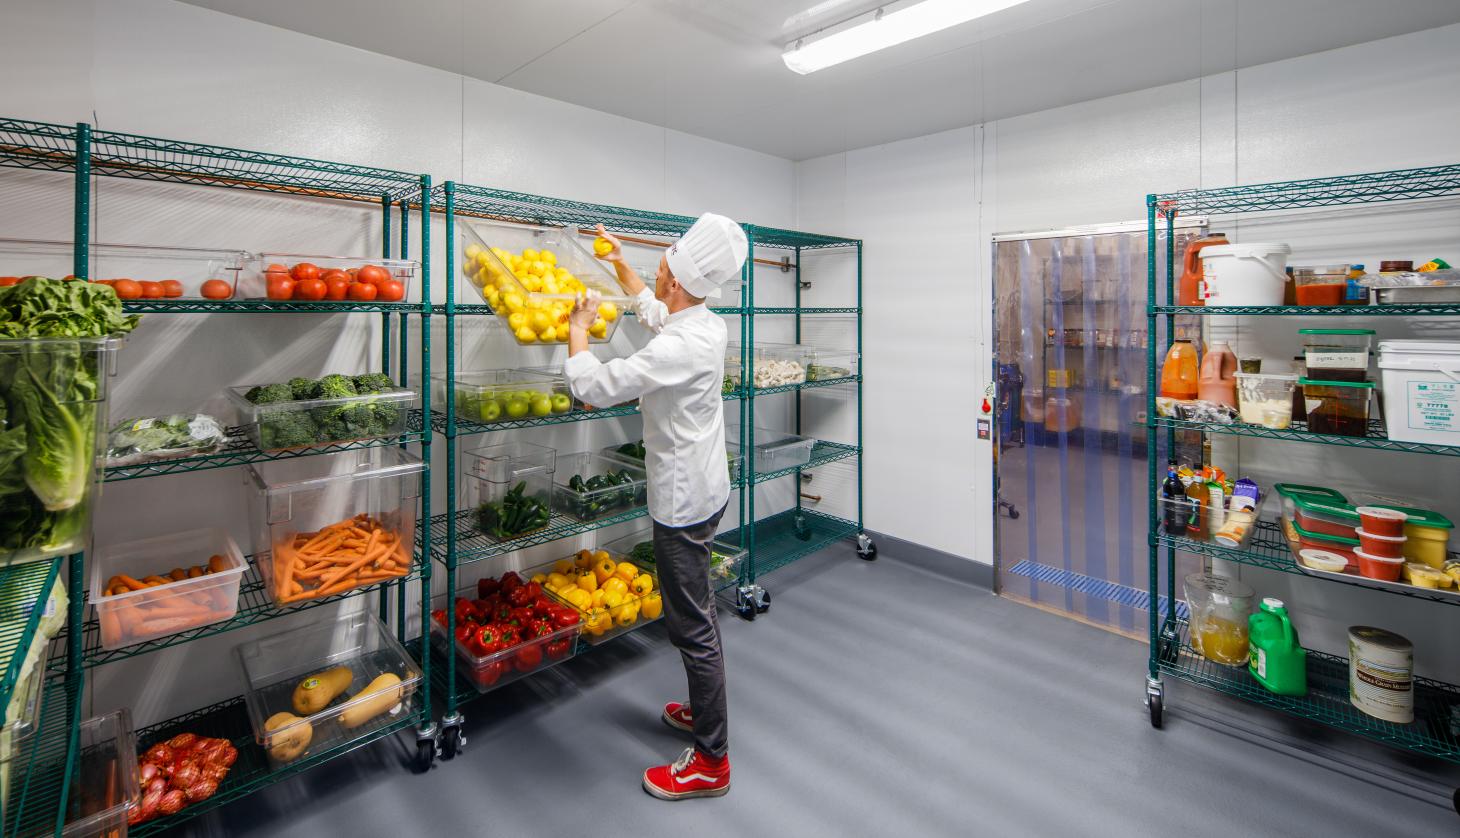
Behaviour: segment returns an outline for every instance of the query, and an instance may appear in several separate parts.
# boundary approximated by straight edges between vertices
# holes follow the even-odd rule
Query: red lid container
[[[1409,516],[1405,513],[1393,508],[1370,506],[1362,506],[1357,508],[1361,521],[1362,530],[1377,536],[1396,537],[1404,537],[1404,524]]]

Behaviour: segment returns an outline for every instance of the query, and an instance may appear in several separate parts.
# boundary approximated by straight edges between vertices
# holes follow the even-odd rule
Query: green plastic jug
[[[1259,610],[1249,617],[1250,658],[1249,669],[1254,678],[1275,694],[1289,696],[1302,696],[1306,694],[1306,651],[1301,647],[1283,602],[1278,598],[1268,597],[1261,602]]]

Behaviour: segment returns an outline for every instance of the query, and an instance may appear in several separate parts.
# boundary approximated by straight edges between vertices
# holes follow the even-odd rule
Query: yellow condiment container
[[[1405,558],[1412,561],[1421,562],[1437,569],[1442,568],[1447,557],[1447,547],[1451,529],[1415,524],[1406,522],[1404,529],[1406,538],[1402,551]]]

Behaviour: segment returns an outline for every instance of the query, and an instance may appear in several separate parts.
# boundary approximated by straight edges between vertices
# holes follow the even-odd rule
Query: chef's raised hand
[[[595,291],[590,291],[585,294],[579,295],[569,318],[570,326],[577,329],[586,330],[592,326],[596,319],[600,316],[598,311],[601,300],[600,294]]]
[[[598,237],[611,245],[612,249],[604,253],[595,241],[595,255],[600,259],[610,262],[623,262],[623,257],[621,241],[607,231],[600,223],[597,227]]]

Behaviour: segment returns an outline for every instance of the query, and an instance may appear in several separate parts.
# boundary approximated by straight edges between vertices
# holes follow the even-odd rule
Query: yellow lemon
[[[567,324],[560,324],[555,329],[555,342],[568,342],[570,335],[570,326]]]
[[[524,287],[528,292],[534,293],[541,292],[543,285],[542,280],[535,276],[530,275],[523,278],[521,281]]]
[[[606,338],[607,324],[603,319],[597,319],[589,329],[589,333],[593,338],[602,339]]]
[[[552,251],[547,249],[541,249],[539,256],[539,260],[543,262],[548,266],[552,266],[556,264],[557,260],[556,254]]]
[[[593,245],[594,254],[601,257],[613,252],[613,244],[603,237],[600,236],[595,238]]]
[[[530,248],[526,248],[521,253],[521,258],[523,261],[530,262],[538,261],[540,258],[540,254],[538,250]]]
[[[617,307],[614,303],[606,302],[601,302],[598,307],[598,312],[601,319],[607,322],[612,322],[620,315]]]
[[[528,321],[534,331],[539,332],[552,327],[552,323],[548,314],[541,310],[537,310],[528,315]]]
[[[549,270],[550,266],[545,262],[539,260],[531,263],[531,264],[528,268],[529,272],[536,276],[541,277]]]
[[[537,343],[537,335],[529,328],[525,326],[515,331],[515,336],[519,343],[526,344]]]
[[[528,327],[530,322],[526,313],[519,311],[508,315],[507,319],[507,323],[514,333],[519,331],[525,327]]]
[[[554,278],[548,278],[541,281],[543,293],[552,294],[561,294],[559,282]]]
[[[474,243],[470,243],[465,246],[463,253],[468,259],[474,259],[484,251],[481,246]]]
[[[524,306],[524,299],[520,294],[513,292],[508,292],[503,295],[503,303],[510,312],[514,312],[521,311]]]
[[[538,333],[538,338],[540,342],[547,343],[551,343],[556,341],[556,331],[554,327],[549,326]]]

